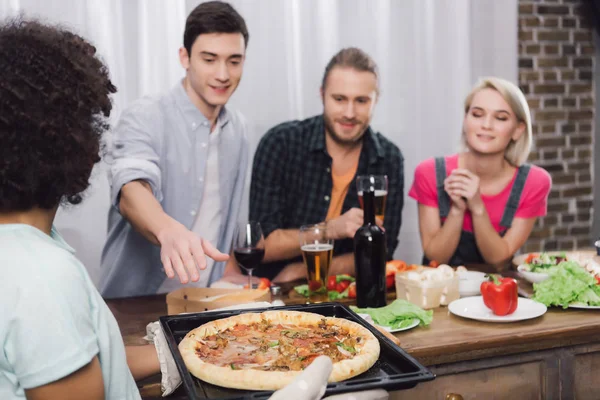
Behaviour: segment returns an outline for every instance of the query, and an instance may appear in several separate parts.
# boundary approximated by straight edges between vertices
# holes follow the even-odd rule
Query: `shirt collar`
[[[194,105],[187,94],[183,85],[183,80],[180,80],[171,90],[172,95],[178,107],[182,112],[186,123],[194,129],[202,124],[206,125],[209,122],[205,115]],[[224,105],[221,110],[217,119],[217,123],[221,129],[229,122],[230,118],[229,113]]]
[[[383,149],[379,140],[369,125],[363,137],[363,151],[366,151],[369,164],[373,164],[377,162],[379,158],[384,158]],[[325,151],[326,149],[325,132],[324,119],[323,115],[319,115],[315,120],[309,139],[308,147],[310,151]]]
[[[55,244],[69,252],[74,254],[76,252],[62,237],[54,226],[52,226],[51,231],[51,237],[54,241]]]

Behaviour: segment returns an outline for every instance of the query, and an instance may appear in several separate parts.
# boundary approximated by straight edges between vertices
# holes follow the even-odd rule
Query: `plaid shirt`
[[[280,124],[269,130],[260,141],[254,157],[250,196],[250,220],[260,221],[265,237],[277,229],[298,229],[301,225],[318,223],[325,220],[330,204],[333,183],[331,173],[332,160],[326,149],[323,115],[299,121],[291,121]],[[379,133],[375,133],[369,126],[365,134],[356,175],[388,175],[388,194],[384,222],[387,240],[388,257],[390,258],[398,244],[398,236],[401,224],[401,215],[403,204],[403,157],[398,147]],[[302,259],[298,258],[264,265],[254,271],[258,276],[273,277],[287,264]],[[342,214],[354,207],[360,207],[356,186],[353,180],[349,187],[342,209]],[[334,256],[353,252],[353,239],[335,240]]]

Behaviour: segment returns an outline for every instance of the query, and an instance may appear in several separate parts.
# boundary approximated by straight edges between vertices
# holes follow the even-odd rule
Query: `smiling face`
[[[361,139],[370,123],[377,98],[377,78],[372,72],[361,71],[348,67],[334,67],[330,72],[325,85],[321,92],[324,108],[324,117],[326,132],[335,142],[342,144],[353,144]]]
[[[199,35],[192,46],[190,55],[183,46],[180,50],[180,63],[186,70],[186,79],[189,86],[192,90],[187,92],[193,97],[192,101],[201,108],[212,108],[225,105],[238,86],[241,79],[245,54],[245,45],[243,36],[239,33],[212,33]]]
[[[478,91],[473,97],[470,105],[464,117],[463,127],[466,144],[471,151],[482,154],[503,154],[510,143],[517,140],[524,132],[526,127],[524,123],[518,121],[511,107],[497,90],[489,88],[485,88]]]

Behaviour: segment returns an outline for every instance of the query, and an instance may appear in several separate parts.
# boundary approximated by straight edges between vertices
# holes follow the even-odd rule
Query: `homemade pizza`
[[[378,360],[380,351],[379,342],[371,332],[359,324],[345,319],[328,317],[313,313],[281,310],[258,313],[246,313],[209,322],[189,332],[179,344],[179,349],[186,366],[191,374],[204,381],[224,387],[251,390],[277,390],[287,385],[318,356],[323,355],[330,357],[333,363],[333,369],[328,381],[333,382],[345,380],[365,372]]]

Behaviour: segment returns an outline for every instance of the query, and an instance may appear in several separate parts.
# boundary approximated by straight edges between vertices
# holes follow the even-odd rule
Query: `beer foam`
[[[375,197],[378,197],[387,196],[388,192],[387,190],[376,190],[374,191]],[[358,194],[358,196],[363,196],[363,191],[359,191]]]
[[[304,251],[309,252],[326,251],[333,250],[333,245],[331,244],[309,244],[301,246],[301,250]]]

